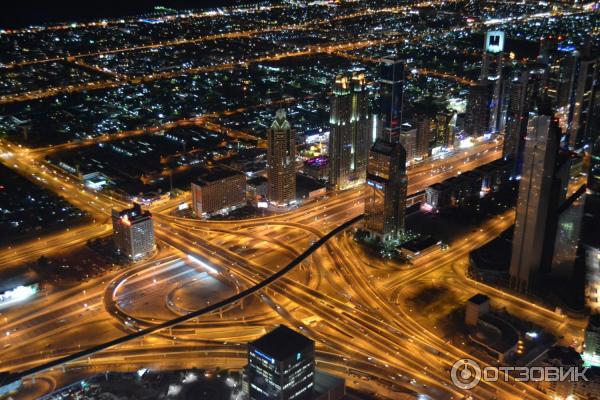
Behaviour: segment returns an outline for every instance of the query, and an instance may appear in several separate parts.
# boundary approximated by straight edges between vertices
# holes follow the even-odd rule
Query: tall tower
[[[482,67],[480,78],[480,82],[487,82],[487,104],[488,108],[485,112],[489,113],[488,124],[486,128],[486,132],[497,133],[502,125],[501,120],[501,115],[503,99],[503,88],[502,81],[503,61],[504,39],[504,32],[498,31],[491,31],[486,33],[485,38]]]
[[[534,274],[540,269],[543,253],[548,220],[552,201],[554,177],[557,155],[559,147],[560,131],[557,120],[546,112],[539,115],[531,115],[527,129],[522,177],[520,182],[516,213],[516,221],[512,247],[512,255],[510,267],[510,284],[513,289],[522,292],[527,292],[531,287]]]
[[[467,109],[465,119],[465,131],[468,136],[479,136],[486,132],[490,123],[489,100],[489,96],[490,84],[485,80],[483,80],[470,87],[467,99]]]
[[[591,149],[590,162],[588,173],[587,187],[591,193],[597,196],[600,196],[600,137],[598,137],[593,145]]]
[[[406,200],[408,182],[406,174],[406,152],[400,143],[389,143],[379,138],[370,149],[367,173],[368,195],[365,205],[365,229],[369,232],[370,236],[384,242],[397,239],[404,232]]]
[[[391,143],[397,143],[401,132],[403,103],[404,71],[404,64],[402,60],[396,57],[383,57],[380,62],[380,106],[383,122],[383,129],[382,131],[383,139]]]
[[[268,142],[267,160],[268,196],[269,201],[279,205],[288,205],[295,201],[296,189],[296,170],[295,166],[296,144],[296,133],[287,120],[285,111],[282,108],[276,111],[276,117],[270,128],[267,130]]]
[[[520,174],[529,114],[535,100],[541,96],[541,92],[543,88],[544,69],[528,69],[518,70],[513,73],[510,85],[509,103],[506,114],[506,123],[504,130],[503,157],[513,159],[514,165],[512,173],[515,176]]]
[[[333,88],[333,93],[331,99],[329,153],[329,162],[330,166],[329,181],[331,185],[339,189],[345,189],[355,184],[365,182],[368,147],[370,142],[369,133],[368,97],[366,86],[365,75],[361,74],[354,74],[351,78],[343,75],[336,77]]]
[[[599,106],[595,104],[599,97],[598,93],[600,84],[600,58],[596,57],[592,57],[586,54],[579,58],[577,65],[576,77],[574,83],[574,89],[571,110],[571,122],[569,130],[569,147],[572,149],[581,149],[585,144],[589,145],[593,143],[595,138],[591,132],[593,123],[592,122],[594,109]]]

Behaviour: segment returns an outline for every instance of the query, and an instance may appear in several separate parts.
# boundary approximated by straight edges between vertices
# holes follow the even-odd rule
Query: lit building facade
[[[392,143],[397,143],[401,132],[403,103],[403,96],[405,72],[404,62],[400,59],[395,57],[383,57],[380,62],[380,109],[383,122],[382,131],[382,138],[386,141]]]
[[[390,143],[380,139],[376,141],[370,150],[367,173],[368,194],[365,206],[365,228],[370,237],[385,242],[397,239],[404,232],[406,201],[408,182],[406,174],[406,152],[400,143]]]
[[[516,211],[516,219],[510,268],[510,283],[512,288],[518,291],[525,292],[529,291],[534,275],[540,267],[542,260],[543,249],[550,207],[556,160],[560,137],[560,130],[557,122],[551,115],[531,115],[527,130],[522,178],[520,182]]]
[[[249,386],[249,400],[295,400],[310,399],[314,392],[315,368],[315,342],[287,327],[281,325],[269,333],[249,344],[247,373]]]
[[[487,97],[483,108],[489,116],[485,119],[489,122],[485,128],[485,132],[497,133],[501,127],[501,122],[502,106],[504,97],[502,81],[504,50],[504,32],[498,31],[491,31],[486,33],[484,46],[482,68],[480,79],[481,82],[487,82],[486,89]]]
[[[370,122],[368,111],[368,93],[366,87],[365,75],[361,73],[352,75],[352,77],[341,75],[337,77],[334,83],[331,100],[329,144],[328,148],[329,156],[329,184],[338,189],[345,189],[364,182],[366,174],[367,155],[370,142],[369,134]]]
[[[155,242],[153,222],[151,214],[148,210],[143,211],[138,203],[134,203],[133,208],[120,211],[112,210],[113,239],[115,247],[118,253],[133,261],[145,258],[152,254],[155,248]]]
[[[288,205],[295,202],[296,192],[296,167],[295,163],[296,153],[296,133],[287,120],[285,111],[282,108],[276,111],[276,118],[270,127],[267,131],[268,140],[267,159],[268,197],[269,201],[278,205]]]
[[[197,216],[209,215],[239,207],[245,203],[246,185],[246,178],[244,174],[233,170],[213,168],[209,170],[204,174],[197,178],[196,182],[191,182],[192,207]]]

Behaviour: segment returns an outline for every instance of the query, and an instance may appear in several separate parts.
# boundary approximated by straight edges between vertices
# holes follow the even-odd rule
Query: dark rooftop
[[[237,175],[244,175],[240,172],[232,169],[221,167],[211,167],[213,168],[208,168],[202,171],[197,178],[195,183],[201,186]]]
[[[314,346],[314,341],[313,341],[299,333],[283,325],[282,324],[260,338],[251,343],[251,346],[278,360],[284,360],[298,352],[302,351],[309,346]]]
[[[480,305],[490,300],[488,296],[478,293],[470,298],[468,301],[475,304]]]

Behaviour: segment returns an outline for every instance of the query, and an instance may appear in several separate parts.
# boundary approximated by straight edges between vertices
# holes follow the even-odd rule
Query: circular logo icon
[[[471,389],[478,385],[481,380],[482,375],[480,366],[474,361],[470,359],[461,359],[454,363],[451,372],[451,378],[454,385],[459,388],[465,390]]]

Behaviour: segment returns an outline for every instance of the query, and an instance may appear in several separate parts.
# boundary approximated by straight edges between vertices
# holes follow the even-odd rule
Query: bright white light
[[[143,369],[139,369],[137,372],[138,377],[142,378],[141,377],[149,370],[146,368],[141,368]]]
[[[180,385],[171,384],[168,389],[167,396],[178,396],[182,389]]]
[[[209,272],[217,274],[218,272],[216,269],[206,263],[191,255],[188,255],[188,259],[193,262],[201,266],[209,271]]]
[[[192,372],[187,372],[182,381],[183,384],[188,384],[196,381],[197,379],[197,375]]]
[[[23,285],[17,287],[12,290],[7,291],[0,295],[0,305],[4,305],[9,304],[15,302],[24,300],[36,294],[37,292],[37,285],[21,286]]]
[[[538,338],[538,336],[539,336],[537,332],[527,332],[526,335],[528,337],[534,339]]]

